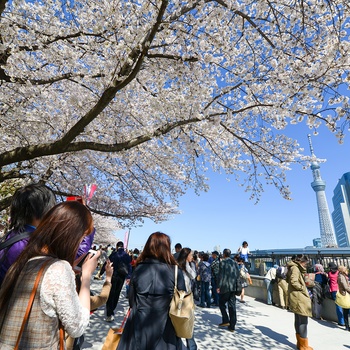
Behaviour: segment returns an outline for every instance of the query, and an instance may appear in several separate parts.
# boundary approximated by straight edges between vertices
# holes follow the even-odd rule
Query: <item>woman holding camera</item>
[[[62,341],[63,327],[67,334],[75,338],[83,334],[88,325],[90,316],[90,278],[97,265],[99,254],[88,256],[82,266],[80,294],[76,293],[75,275],[72,268],[79,246],[84,237],[88,236],[93,231],[93,221],[90,211],[82,204],[76,201],[61,203],[53,207],[43,218],[37,228],[32,234],[27,246],[7,272],[0,293],[0,349],[14,349],[17,343],[19,349],[57,349],[63,346]],[[38,283],[31,310],[21,336],[21,328],[33,289],[36,282]],[[37,279],[40,270],[42,273],[41,278]]]

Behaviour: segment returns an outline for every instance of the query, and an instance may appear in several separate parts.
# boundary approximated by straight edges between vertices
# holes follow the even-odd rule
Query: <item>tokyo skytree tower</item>
[[[336,247],[337,245],[335,240],[335,236],[333,224],[329,210],[325,193],[326,182],[322,180],[320,172],[320,167],[317,161],[312,161],[311,166],[314,181],[311,184],[312,187],[316,194],[317,203],[319,219],[321,243],[322,247]],[[309,133],[308,137],[311,154],[312,157],[315,157],[311,141],[311,136]]]

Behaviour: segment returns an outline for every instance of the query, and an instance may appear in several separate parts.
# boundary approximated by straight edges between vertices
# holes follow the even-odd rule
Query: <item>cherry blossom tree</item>
[[[252,198],[258,200],[265,184],[273,184],[285,198],[289,198],[289,188],[286,182],[286,173],[292,163],[304,164],[307,160],[297,141],[284,135],[284,130],[288,124],[307,123],[315,133],[322,123],[342,141],[349,122],[349,98],[343,93],[349,84],[349,29],[350,7],[347,0],[251,0],[127,1],[123,0],[67,1],[52,1],[0,0],[0,180],[0,184],[15,179],[46,182],[60,196],[80,194],[84,184],[97,182],[99,187],[90,205],[92,211],[132,223],[146,217],[160,221],[177,212],[178,199],[190,186],[199,193],[208,190],[206,171],[210,169],[234,178],[250,192]]]
[[[94,243],[99,244],[106,245],[110,244],[115,246],[117,242],[123,239],[124,232],[120,231],[121,227],[115,219],[111,217],[106,217],[99,215],[93,214],[94,225],[96,230],[94,239]]]

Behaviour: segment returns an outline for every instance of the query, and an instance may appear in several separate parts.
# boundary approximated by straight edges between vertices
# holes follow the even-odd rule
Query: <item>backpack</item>
[[[305,273],[304,278],[305,284],[307,288],[313,288],[315,285],[315,273]]]
[[[116,270],[118,275],[122,276],[120,277],[125,277],[127,276],[129,272],[129,268],[128,267],[123,261],[119,261],[118,265],[117,263],[117,268]]]

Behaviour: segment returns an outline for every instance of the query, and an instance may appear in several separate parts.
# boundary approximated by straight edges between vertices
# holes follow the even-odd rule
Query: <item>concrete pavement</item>
[[[235,333],[231,333],[225,329],[221,329],[217,326],[221,321],[221,314],[218,307],[206,308],[196,308],[196,317],[194,334],[199,350],[255,350],[259,349],[288,350],[295,349],[294,314],[276,307],[265,304],[250,297],[245,297],[246,303],[244,304],[237,302],[237,316],[238,320]],[[350,349],[350,332],[346,332],[343,328],[332,322],[309,319],[308,333],[309,343],[315,350],[333,350]],[[84,349],[100,350],[110,326],[116,327],[120,325],[128,306],[125,296],[125,289],[123,289],[120,300],[115,312],[115,321],[111,323],[104,322],[105,311],[103,307],[96,311],[91,317],[90,325],[85,335]],[[102,288],[103,281],[93,281],[92,290],[96,293]],[[183,350],[187,349],[183,345]]]

